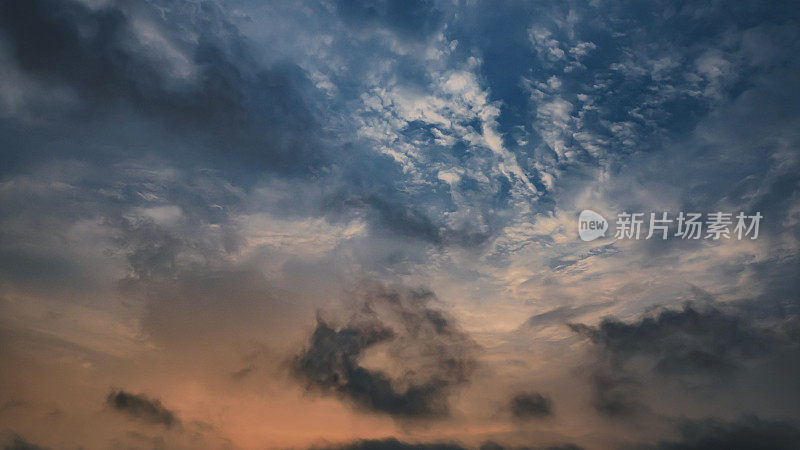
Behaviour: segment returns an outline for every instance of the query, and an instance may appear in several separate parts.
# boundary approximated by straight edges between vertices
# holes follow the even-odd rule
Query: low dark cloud
[[[796,346],[792,341],[791,322],[782,317],[762,317],[762,322],[756,321],[753,314],[746,313],[750,302],[720,306],[706,305],[699,308],[688,304],[677,310],[664,310],[654,315],[649,315],[633,322],[625,322],[608,317],[595,327],[579,324],[569,324],[571,329],[596,344],[596,359],[591,365],[590,382],[592,390],[592,405],[600,413],[609,417],[632,417],[648,409],[639,401],[643,385],[652,380],[654,374],[662,380],[675,381],[681,389],[700,388],[709,389],[742,380],[759,384],[762,377],[770,377],[766,371],[776,374],[794,373],[797,369]],[[792,386],[786,385],[786,395],[795,390]],[[773,382],[784,379],[784,375],[777,375]]]
[[[754,449],[787,450],[800,448],[800,428],[788,422],[764,420],[754,416],[747,416],[738,421],[730,422],[710,419],[704,420],[685,420],[679,425],[678,430],[679,438],[672,440],[664,440],[652,445],[644,445],[633,448],[640,450],[749,450]]]
[[[548,417],[553,414],[553,407],[552,400],[548,397],[539,393],[531,392],[533,393],[521,393],[516,395],[511,399],[509,407],[512,414],[515,418],[522,419],[531,419]]]
[[[710,307],[699,309],[686,304],[681,310],[665,310],[652,317],[646,317],[635,323],[626,323],[613,319],[605,319],[596,328],[580,324],[570,324],[572,329],[602,347],[615,364],[620,364],[637,355],[649,355],[656,359],[655,371],[666,374],[677,373],[727,374],[737,369],[739,359],[755,357],[767,351],[775,341],[775,335],[754,325],[743,316]]]
[[[159,450],[166,449],[165,440],[163,436],[152,436],[136,431],[130,431],[122,438],[113,439],[112,444],[114,448],[148,448],[154,450]]]
[[[541,447],[518,446],[508,446],[489,441],[482,444],[479,448],[481,450],[582,450],[582,448],[574,444],[564,444]]]
[[[307,349],[295,358],[293,365],[295,375],[310,388],[337,395],[366,410],[386,413],[398,418],[417,418],[445,416],[449,411],[447,397],[452,389],[467,382],[475,366],[474,345],[467,335],[457,329],[452,320],[441,311],[428,306],[436,297],[429,291],[395,287],[374,286],[361,293],[353,309],[355,312],[344,327],[334,327],[320,317]],[[361,363],[369,351],[381,348],[385,351],[385,356],[403,367],[395,372],[366,367]]]
[[[324,447],[314,447],[314,449],[323,450],[462,450],[465,448],[458,444],[448,443],[409,443],[400,441],[395,438],[387,438],[385,439],[370,439],[360,440],[338,446]]]
[[[169,428],[179,424],[180,422],[175,413],[164,407],[158,399],[152,399],[142,394],[133,394],[120,390],[115,390],[108,394],[106,401],[106,405],[114,410],[125,414],[129,416],[149,423],[163,425]]]
[[[568,324],[572,330],[587,338],[597,345],[597,358],[590,366],[589,382],[591,391],[590,403],[597,413],[609,418],[634,418],[646,409],[640,400],[640,385],[636,370],[628,369],[629,361],[637,356],[655,357],[654,367],[656,371],[676,371],[679,367],[684,372],[697,368],[706,371],[711,369],[708,364],[702,365],[697,355],[702,354],[718,361],[730,360],[727,354],[739,341],[734,337],[741,326],[735,318],[727,318],[717,311],[701,313],[688,306],[680,311],[664,311],[654,317],[646,317],[637,322],[627,323],[611,318],[606,318],[596,328],[581,324]],[[706,320],[711,321],[716,327],[703,325]],[[724,364],[728,370],[734,367],[733,362]],[[717,368],[724,363],[718,362]]]
[[[48,448],[37,445],[30,442],[18,435],[14,434],[7,440],[9,441],[2,446],[3,450],[48,450]]]
[[[360,440],[338,446],[324,447],[314,447],[314,449],[337,450],[465,450],[469,448],[457,443],[414,443],[404,442],[394,438],[388,438],[384,439],[370,439]],[[571,444],[542,447],[512,446],[508,446],[490,441],[482,443],[478,448],[481,450],[582,450],[581,447]]]

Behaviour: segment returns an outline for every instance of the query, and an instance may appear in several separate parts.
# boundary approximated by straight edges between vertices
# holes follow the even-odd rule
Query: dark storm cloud
[[[356,441],[338,446],[324,447],[312,447],[312,449],[323,450],[462,450],[465,448],[458,444],[440,443],[409,443],[400,441],[395,438],[387,438],[385,439],[368,439]]]
[[[514,418],[521,419],[531,419],[548,417],[553,414],[553,407],[552,400],[548,397],[539,393],[531,392],[533,393],[521,393],[514,396],[510,401],[509,408]]]
[[[376,286],[368,289],[355,308],[360,312],[350,319],[347,325],[336,329],[320,318],[308,346],[293,362],[293,369],[296,376],[310,388],[337,395],[364,409],[386,413],[398,418],[411,418],[436,417],[448,414],[447,396],[454,388],[467,382],[475,364],[472,353],[474,345],[442,312],[427,306],[435,298],[431,292],[397,287]],[[398,375],[363,367],[361,361],[367,351],[384,343],[389,347],[388,355],[404,365],[406,373]],[[420,363],[416,371],[408,364]],[[406,379],[410,373],[414,378]]]
[[[496,442],[489,441],[480,445],[479,450],[583,450],[582,448],[574,444],[564,444],[541,447],[542,446],[508,446],[496,443]]]
[[[133,394],[120,390],[116,390],[109,393],[106,400],[106,405],[113,409],[129,416],[149,423],[163,425],[168,428],[180,423],[174,412],[164,407],[158,399],[152,399],[142,394]]]
[[[653,445],[644,445],[633,447],[638,450],[748,450],[755,449],[788,450],[800,448],[800,428],[791,423],[787,422],[764,420],[754,416],[746,416],[737,421],[727,422],[713,419],[701,420],[684,420],[678,427],[679,438],[665,440]]]
[[[608,318],[595,327],[571,323],[571,328],[597,345],[597,357],[591,366],[590,381],[592,392],[592,405],[600,413],[609,417],[635,417],[649,409],[641,400],[641,394],[653,380],[655,376],[664,381],[675,381],[680,389],[712,389],[726,383],[738,382],[762,385],[764,379],[771,379],[769,386],[763,386],[771,395],[796,396],[794,382],[788,381],[798,370],[796,343],[792,341],[792,320],[783,313],[760,317],[760,322],[756,321],[757,314],[748,313],[748,308],[761,308],[752,301],[717,307],[710,305],[699,307],[687,305],[678,310],[666,310],[630,323]],[[715,395],[731,394],[723,392]]]
[[[655,370],[662,373],[697,373],[724,374],[736,370],[738,359],[755,357],[769,349],[775,338],[770,332],[754,326],[745,316],[727,313],[712,307],[700,310],[686,304],[681,310],[666,310],[652,317],[645,317],[641,321],[631,324],[611,319],[605,319],[596,328],[580,324],[570,324],[572,329],[602,347],[615,362],[621,363],[638,354],[653,356],[657,362]]]
[[[198,6],[176,2],[163,18],[154,5],[113,2],[95,9],[70,1],[33,0],[28,2],[3,2],[0,6],[0,33],[24,73],[49,85],[73,89],[83,102],[78,115],[85,119],[101,119],[122,105],[132,106],[140,116],[153,118],[169,129],[185,133],[184,138],[202,137],[202,146],[219,149],[221,153],[194,156],[216,159],[219,165],[243,164],[288,173],[302,172],[322,162],[319,146],[314,144],[317,126],[301,91],[307,89],[304,72],[290,64],[280,64],[267,68],[259,68],[247,53],[241,38],[214,3],[204,2]],[[142,42],[149,37],[139,35],[136,27],[139,22],[151,23],[173,49],[160,55]],[[67,119],[51,109],[46,120]],[[181,64],[176,70],[190,73],[172,74],[169,69],[175,64]],[[176,52],[184,54],[186,60],[174,61]],[[4,158],[23,158],[19,151]],[[191,30],[183,36],[180,31]]]
[[[18,435],[14,434],[7,440],[9,441],[2,446],[3,450],[48,450],[48,448],[33,444]]]
[[[456,443],[412,443],[400,441],[395,438],[388,438],[384,439],[369,439],[361,440],[338,446],[324,447],[312,447],[312,449],[323,450],[465,450],[469,448]],[[582,450],[581,447],[572,444],[568,444],[544,447],[508,446],[488,441],[477,447],[481,450]]]

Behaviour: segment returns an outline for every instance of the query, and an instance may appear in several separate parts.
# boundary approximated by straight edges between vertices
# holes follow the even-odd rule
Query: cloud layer
[[[436,299],[430,291],[376,285],[367,289],[351,307],[355,313],[338,331],[319,318],[308,347],[293,362],[295,374],[311,386],[328,393],[335,393],[363,408],[401,418],[419,419],[445,415],[449,412],[447,397],[455,387],[467,382],[474,368],[474,344],[441,311],[431,308],[428,304]],[[381,347],[383,353],[374,357],[380,365],[400,370],[396,375],[386,371],[362,366],[366,351]]]
[[[800,15],[795,1],[688,4],[599,0],[522,3],[376,0],[285,2],[193,0],[32,0],[0,2],[0,359],[0,434],[8,448],[526,448],[709,448],[768,443],[777,448],[796,448],[800,398],[800,90]],[[613,222],[620,212],[742,212],[764,216],[757,240],[619,239],[579,240],[576,221],[589,208]]]

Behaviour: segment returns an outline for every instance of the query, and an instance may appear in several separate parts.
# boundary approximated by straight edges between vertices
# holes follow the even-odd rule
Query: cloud
[[[536,314],[530,317],[520,326],[520,330],[541,327],[566,324],[570,319],[606,308],[612,305],[612,302],[605,302],[601,303],[594,303],[574,306],[568,305],[563,305],[541,313]]]
[[[337,328],[330,325],[320,316],[308,346],[293,362],[294,374],[310,388],[329,394],[335,394],[362,409],[385,413],[398,418],[440,417],[449,414],[447,396],[454,388],[467,382],[475,366],[474,351],[475,347],[467,335],[457,329],[453,321],[442,312],[428,305],[436,299],[430,291],[411,289],[399,286],[389,287],[374,285],[361,292],[353,307],[354,312],[345,325]],[[366,367],[364,362],[373,350],[378,350],[377,354],[373,352],[374,367]]]
[[[599,364],[590,377],[591,395],[591,404],[598,413],[611,418],[630,417],[642,410],[637,391],[638,384],[634,377],[627,374],[620,369],[609,368]]]
[[[120,390],[116,390],[109,393],[106,400],[106,405],[113,409],[129,416],[148,423],[163,425],[168,428],[181,424],[174,412],[164,407],[158,399],[152,399],[142,394],[133,394]]]
[[[628,369],[627,362],[638,355],[646,355],[657,359],[656,370],[691,372],[695,369],[705,372],[717,373],[722,370],[732,370],[733,366],[728,357],[724,339],[732,345],[738,344],[738,323],[718,314],[716,310],[702,314],[687,305],[683,311],[664,311],[654,317],[644,317],[640,321],[629,324],[606,317],[596,328],[580,324],[568,324],[570,328],[599,346],[600,353],[592,367],[590,376],[591,404],[598,413],[611,418],[629,418],[637,416],[644,408],[640,401],[640,384],[635,373]],[[705,321],[717,322],[717,327],[706,326]]]
[[[416,38],[427,37],[442,25],[442,13],[435,6],[434,1],[424,0],[413,0],[409,1],[395,0],[361,0],[355,1],[337,0],[335,3],[336,11],[340,17],[354,29],[367,27],[386,28],[397,32],[404,37]]]
[[[90,123],[97,123],[126,107],[134,109],[135,117],[152,119],[181,138],[200,143],[191,146],[190,155],[206,162],[226,162],[226,167],[256,167],[281,173],[301,173],[322,162],[322,153],[314,138],[318,128],[302,91],[311,88],[302,69],[287,63],[263,68],[254,63],[235,28],[229,24],[223,12],[212,3],[206,3],[202,9],[191,8],[189,3],[162,12],[149,3],[134,5],[113,1],[94,8],[72,1],[33,0],[21,3],[4,3],[0,8],[0,32],[21,71],[31,78],[74,93],[80,100],[76,107],[42,110],[46,123],[76,126],[72,117],[59,111],[65,110]],[[188,156],[179,150],[172,157]],[[22,158],[21,152],[5,157]],[[75,149],[85,155],[90,149]]]
[[[521,419],[531,419],[548,417],[553,414],[553,408],[552,401],[547,397],[539,393],[521,393],[516,395],[511,399],[509,407],[514,418]]]
[[[389,229],[401,236],[411,237],[439,245],[443,243],[444,237],[442,232],[444,227],[440,227],[429,218],[409,205],[397,202],[391,203],[384,199],[374,195],[365,199],[365,203],[370,206],[374,215],[373,222],[379,225],[381,229]]]
[[[70,424],[85,420],[65,389],[57,398],[48,398],[47,382],[86,386],[100,396],[119,370],[144,391],[179,385],[193,372],[208,409],[180,411],[185,433],[164,433],[164,446],[193,434],[184,417],[204,416],[239,446],[252,446],[258,437],[242,432],[245,420],[275,425],[256,429],[264,445],[306,447],[310,433],[338,435],[351,410],[325,421],[331,404],[298,398],[295,390],[274,391],[281,355],[292,354],[292,376],[310,391],[352,405],[372,436],[391,435],[391,419],[431,418],[422,445],[438,445],[463,426],[465,442],[479,442],[487,431],[516,444],[579,431],[582,445],[602,445],[620,436],[656,438],[664,419],[687,414],[724,418],[748,409],[765,417],[798,416],[798,210],[797,16],[789,3],[683,6],[660,2],[632,7],[630,2],[457,2],[372,0],[307,2],[210,1],[34,0],[0,3],[0,332],[4,350],[27,371],[0,388],[9,399],[29,391],[31,404],[6,414],[18,430],[31,430],[36,398],[57,403]],[[585,204],[608,214],[627,208],[763,211],[762,238],[753,242],[624,242],[590,247],[576,240],[574,214]],[[427,292],[403,287],[358,287],[339,306],[329,293],[361,276],[433,286],[460,325]],[[98,430],[96,438],[50,426],[25,439],[71,447],[88,446],[120,430]],[[697,286],[707,306],[683,308],[686,283]],[[279,394],[280,411],[259,404],[263,392]],[[558,419],[508,423],[509,416],[552,417],[555,399]],[[305,336],[302,325],[323,302],[330,302]],[[635,429],[593,417],[597,414],[637,421]],[[154,380],[147,364],[170,361]],[[116,442],[151,445],[130,435]],[[214,413],[223,408],[232,414],[220,423]],[[745,306],[730,302],[744,296],[755,300]],[[535,387],[548,395],[520,391],[520,386]],[[473,338],[488,350],[476,353]]]
[[[620,253],[614,243],[604,245],[592,248],[574,257],[568,258],[555,258],[550,261],[550,264],[555,272],[570,270],[569,269],[578,264],[591,258],[605,258],[613,256]]]
[[[47,450],[47,447],[43,447],[29,442],[24,439],[18,435],[14,434],[9,437],[6,443],[3,444],[3,450]]]
[[[724,305],[684,306],[678,310],[666,309],[631,322],[606,317],[595,327],[579,324],[569,324],[570,328],[596,345],[595,361],[589,363],[593,408],[607,417],[639,418],[658,403],[653,398],[688,395],[702,391],[715,398],[741,401],[740,413],[760,403],[736,389],[758,389],[763,397],[778,401],[784,395],[794,396],[795,388],[790,380],[798,371],[797,344],[793,340],[794,321],[783,312],[766,315],[753,313],[770,307],[761,302],[740,302]],[[643,403],[647,396],[650,404]]]
[[[129,217],[121,219],[119,225],[121,232],[116,242],[120,247],[128,250],[127,259],[133,273],[133,277],[137,279],[148,279],[174,275],[176,269],[178,254],[184,245],[180,238],[175,236],[146,217]]]
[[[665,310],[653,317],[645,317],[631,324],[611,319],[605,319],[595,328],[580,324],[570,324],[572,329],[602,347],[616,364],[621,364],[637,355],[649,355],[656,359],[655,371],[663,373],[694,373],[725,374],[737,370],[737,361],[743,358],[753,358],[765,352],[776,339],[770,332],[754,326],[743,316],[724,312],[712,307],[700,310],[687,304],[680,310]]]
[[[582,447],[572,444],[564,444],[541,447],[517,446],[507,446],[490,441],[481,444],[479,448],[481,450],[583,450]]]
[[[652,445],[643,445],[634,447],[640,450],[713,450],[756,449],[786,450],[795,449],[800,445],[800,428],[788,422],[766,420],[750,415],[736,421],[727,422],[713,419],[697,420],[683,420],[678,427],[679,438],[672,440],[664,440]]]
[[[466,447],[456,443],[416,443],[404,442],[394,438],[387,438],[385,439],[368,439],[360,440],[338,446],[324,447],[312,447],[312,449],[324,450],[465,450],[471,447]],[[581,447],[572,444],[568,444],[542,447],[513,446],[507,446],[490,441],[481,444],[478,448],[481,450],[582,450]]]
[[[465,448],[458,444],[438,443],[409,443],[400,441],[395,438],[387,438],[385,439],[368,439],[356,441],[338,446],[324,447],[312,447],[313,449],[338,450],[462,450]]]

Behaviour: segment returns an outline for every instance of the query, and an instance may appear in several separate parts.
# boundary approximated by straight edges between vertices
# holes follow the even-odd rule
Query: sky
[[[797,449],[800,443],[800,6],[796,1],[679,1],[277,0],[0,0],[0,444],[5,449],[346,449],[362,450],[559,449],[566,450]],[[760,215],[758,236],[686,239],[677,234],[679,213]],[[619,235],[620,213],[669,214],[667,239]],[[585,209],[607,219],[609,230],[596,240],[581,239],[578,218]]]

